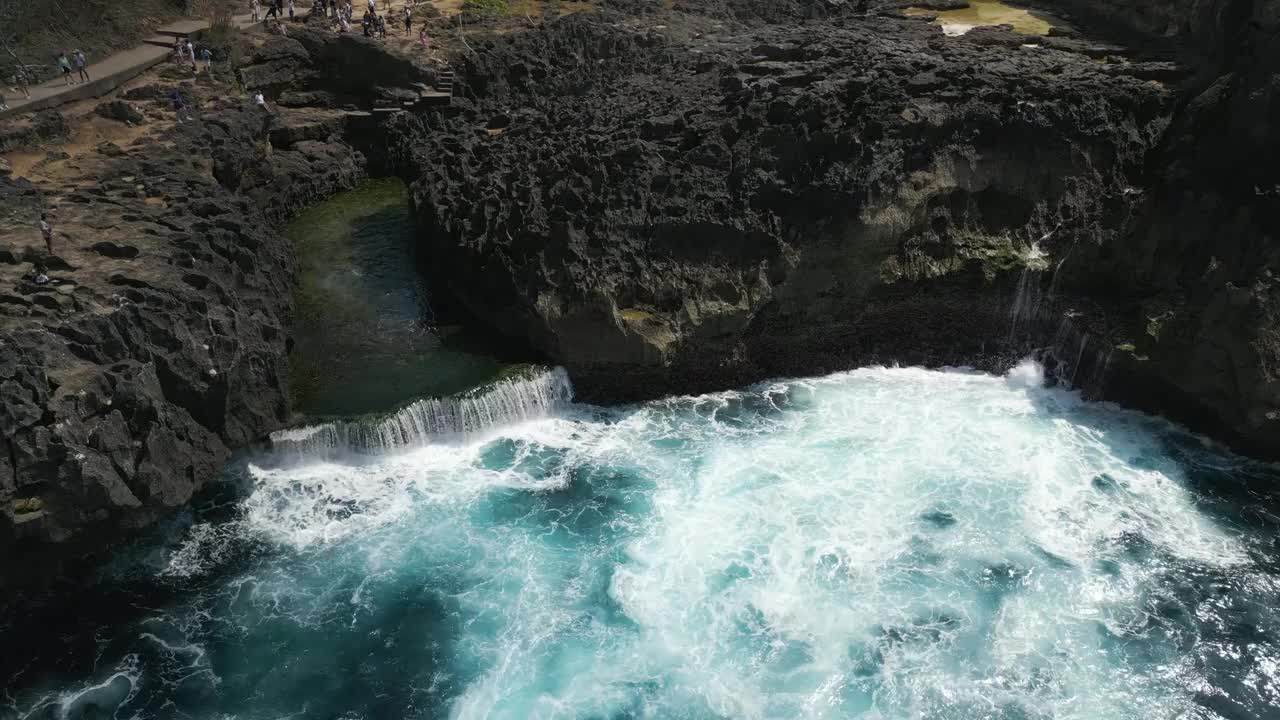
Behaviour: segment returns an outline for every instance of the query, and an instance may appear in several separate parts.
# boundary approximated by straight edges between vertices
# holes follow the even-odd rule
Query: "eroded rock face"
[[[44,143],[67,137],[69,129],[64,117],[56,110],[50,109],[38,112],[33,115],[7,119],[0,129],[0,152],[7,152],[12,150],[36,147]]]
[[[61,562],[101,552],[121,536],[184,506],[222,467],[230,451],[256,441],[288,420],[286,356],[297,260],[280,227],[298,210],[357,183],[371,161],[356,146],[381,152],[375,116],[329,108],[279,109],[270,116],[206,78],[195,85],[146,85],[124,95],[140,108],[160,104],[174,88],[200,97],[199,119],[172,128],[150,123],[151,132],[128,143],[105,143],[92,152],[51,152],[40,185],[0,173],[0,586],[56,577]],[[367,106],[384,92],[408,91],[423,72],[415,59],[367,41],[298,29],[290,38],[271,38],[237,70],[268,88],[298,87]],[[43,208],[56,230],[51,255],[35,227]],[[36,263],[47,269],[49,283],[34,283]],[[157,109],[147,115],[171,123],[171,111]]]
[[[1156,34],[1151,56],[1083,37],[1028,40],[999,28],[981,28],[954,40],[909,19],[850,14],[848,5],[779,2],[717,4],[666,14],[652,4],[613,2],[644,22],[618,16],[577,17],[484,47],[460,72],[475,103],[430,122],[437,136],[406,123],[401,155],[421,178],[414,191],[441,277],[476,315],[567,364],[586,398],[627,399],[729,386],[778,374],[815,373],[865,362],[960,363],[998,370],[1027,352],[1042,352],[1087,393],[1166,413],[1254,454],[1280,455],[1280,307],[1273,284],[1277,271],[1278,86],[1280,2],[1067,3],[1077,18],[1099,17],[1131,33]]]
[[[6,264],[0,266],[0,561],[7,581],[20,582],[24,573],[47,574],[44,557],[71,557],[118,532],[143,526],[186,503],[219,470],[230,450],[257,439],[287,419],[285,345],[296,269],[292,250],[277,229],[279,220],[318,198],[353,185],[363,171],[363,160],[345,145],[310,140],[268,149],[260,113],[232,109],[208,114],[204,122],[181,127],[173,148],[150,144],[102,157],[91,171],[96,182],[42,197],[27,181],[0,178],[6,222],[0,238]],[[34,227],[40,206],[50,207],[55,230],[54,256],[48,256]],[[34,261],[49,267],[50,282],[39,286],[31,281]]]
[[[780,374],[814,373],[869,362],[969,363],[994,368],[1028,350],[1026,332],[1010,315],[1023,270],[1042,270],[1078,243],[1098,243],[1117,234],[1134,201],[1125,191],[1160,138],[1172,107],[1172,93],[1135,76],[1104,69],[1083,54],[1023,46],[1025,38],[991,28],[952,40],[924,23],[886,17],[743,27],[688,15],[664,33],[605,16],[572,18],[480,50],[464,73],[478,108],[441,121],[450,132],[416,134],[415,195],[442,278],[476,314],[566,364],[585,397],[620,399],[721,387]]]
[[[367,106],[382,95],[420,83],[431,83],[435,73],[416,55],[403,55],[387,51],[382,43],[353,33],[336,34],[323,30],[307,28],[292,28],[288,37],[273,36],[252,54],[245,66],[238,70],[243,87],[263,90],[268,96],[288,106]]]
[[[1124,287],[1135,306],[1128,318],[1131,329],[1125,342],[1110,357],[1113,377],[1108,394],[1174,416],[1255,454],[1280,458],[1280,192],[1280,75],[1280,1],[1240,2],[1233,0],[1201,0],[1194,2],[1150,2],[1151,10],[1142,17],[1173,17],[1167,31],[1197,58],[1174,119],[1138,188],[1143,199],[1115,242],[1098,245],[1099,255],[1082,254],[1067,272],[1095,293]],[[1113,19],[1142,30],[1142,19],[1121,11]],[[1107,11],[1088,0],[1072,0],[1068,5]]]

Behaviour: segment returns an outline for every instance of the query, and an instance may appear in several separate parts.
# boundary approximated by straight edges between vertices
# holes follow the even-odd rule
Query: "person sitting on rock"
[[[47,284],[50,280],[47,273],[47,269],[43,263],[37,262],[33,264],[33,267],[30,280],[34,285],[42,285]]]
[[[53,244],[53,226],[48,222],[48,218],[46,212],[41,212],[38,226],[40,230],[43,239],[46,245],[48,254],[54,255]]]

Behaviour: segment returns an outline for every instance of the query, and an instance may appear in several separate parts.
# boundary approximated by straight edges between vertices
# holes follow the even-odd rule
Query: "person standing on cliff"
[[[41,212],[38,226],[40,230],[43,239],[46,245],[48,254],[53,256],[53,227],[48,221],[46,212]]]
[[[288,0],[288,10],[289,18],[291,22],[296,22],[295,13],[295,9],[294,0]]]
[[[169,92],[169,101],[175,113],[175,117],[179,123],[183,123],[187,119],[191,119],[187,110],[185,102],[180,91],[175,88]]]
[[[16,72],[16,76],[25,99],[31,99],[29,80],[27,75],[23,66],[19,65]]]
[[[207,45],[201,50],[201,56],[205,64],[205,69],[206,73],[211,74],[212,72],[213,54],[211,50]]]
[[[73,61],[78,73],[79,81],[86,83],[90,81],[90,77],[87,71],[87,59],[85,55],[80,49],[76,49],[73,54]]]
[[[252,20],[256,23],[261,21],[260,10],[260,6],[258,0],[251,0],[250,4]]]
[[[412,31],[411,32],[412,24],[412,13],[410,8],[407,4],[403,9],[403,18],[405,33],[405,37],[411,37]]]
[[[65,80],[65,85],[69,86],[73,84],[72,75],[72,65],[65,50],[57,57],[57,63],[62,73]]]

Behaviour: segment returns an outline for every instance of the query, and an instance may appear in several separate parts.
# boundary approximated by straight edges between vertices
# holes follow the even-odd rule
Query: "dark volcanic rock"
[[[944,39],[936,27],[894,18],[712,30],[689,41],[585,15],[477,48],[462,76],[479,103],[476,112],[442,120],[449,133],[405,131],[422,177],[413,189],[441,277],[476,315],[566,364],[586,398],[620,399],[716,388],[779,374],[815,373],[866,362],[956,363],[997,367],[1030,350],[1029,332],[1010,318],[1018,283],[1079,243],[1102,243],[1116,234],[1133,201],[1125,192],[1160,137],[1172,105],[1172,93],[1138,79],[1110,74],[1082,54],[1020,48],[1025,39],[1003,30],[973,38]],[[490,129],[495,116],[505,116],[506,130]]]
[[[982,28],[951,40],[922,23],[886,17],[855,18],[837,4],[728,0],[670,14],[640,1],[609,4],[650,15],[642,25],[611,15],[568,18],[543,29],[482,44],[459,70],[470,104],[431,120],[434,135],[407,121],[395,157],[422,176],[413,189],[440,278],[475,315],[568,365],[585,397],[614,400],[721,387],[775,374],[812,373],[864,362],[965,363],[995,369],[1039,345],[1056,372],[1090,393],[1165,412],[1260,455],[1280,456],[1280,245],[1280,182],[1280,97],[1276,2],[1064,2],[1077,18],[1098,18],[1138,39],[1138,51],[1081,37],[1050,37],[1033,46],[1007,28]],[[1185,63],[1169,62],[1179,43]]]
[[[96,106],[95,112],[101,117],[131,124],[139,124],[145,121],[144,115],[130,104],[122,100],[113,100]]]
[[[37,113],[33,115],[6,120],[0,128],[0,152],[7,152],[20,149],[35,147],[50,141],[65,138],[69,132],[65,119],[57,110],[49,109]]]
[[[1179,38],[1201,58],[1159,152],[1150,157],[1149,174],[1134,192],[1141,199],[1122,235],[1064,266],[1065,280],[1087,286],[1094,294],[1126,289],[1134,306],[1125,343],[1106,352],[1113,377],[1107,393],[1141,406],[1165,412],[1260,455],[1280,457],[1280,214],[1280,83],[1280,3],[1213,0],[1197,3],[1153,2],[1140,13],[1137,6],[1070,0],[1069,7],[1109,18],[1134,30],[1153,30]]]
[[[132,142],[127,151],[110,143],[76,156],[64,169],[86,175],[39,189],[22,178],[0,177],[0,495],[0,586],[57,574],[60,561],[103,551],[120,534],[147,525],[184,504],[217,473],[231,450],[256,441],[288,419],[286,353],[296,269],[294,251],[279,229],[298,209],[351,186],[365,173],[366,158],[350,141],[379,151],[381,132],[371,114],[309,109],[266,114],[241,102],[214,98],[193,121]],[[278,42],[249,59],[248,75],[264,84],[301,82],[317,92],[371,98],[397,81],[422,78],[421,67],[394,52],[331,35],[297,32],[304,41]],[[54,255],[49,255],[35,226],[40,211],[46,209],[55,228]],[[164,100],[168,88],[150,86],[130,91],[131,98]],[[359,93],[361,71],[370,67],[383,74]],[[35,262],[49,270],[48,284],[32,283]]]
[[[123,94],[123,98],[130,101],[147,100],[163,101],[167,98],[170,88],[157,85],[146,85],[140,87],[134,88],[127,91]]]
[[[73,556],[117,532],[143,526],[183,504],[219,470],[228,453],[279,426],[287,418],[285,348],[295,271],[293,252],[276,228],[279,221],[314,199],[351,186],[362,172],[362,160],[344,145],[310,141],[266,154],[261,115],[243,110],[213,113],[178,130],[175,147],[113,158],[96,179],[100,185],[44,198],[56,228],[98,227],[83,249],[97,260],[75,267],[36,255],[51,270],[52,283],[38,287],[19,277],[20,267],[5,273],[0,313],[0,457],[5,458],[0,488],[0,566],[6,567],[5,581],[19,582],[25,570],[47,574],[51,566],[29,561],[15,568],[14,552]],[[32,229],[35,215],[15,181],[0,177],[0,199],[24,220],[0,231],[0,246],[43,251]],[[77,233],[58,233],[55,247],[77,252]],[[37,500],[39,512],[18,511]]]
[[[273,36],[238,69],[241,81],[246,88],[261,89],[272,97],[289,96],[288,105],[320,104],[331,106],[345,103],[370,104],[374,98],[392,88],[411,88],[415,83],[430,82],[435,74],[416,57],[399,55],[387,51],[383,43],[354,34],[338,34],[307,28],[292,29],[288,37]]]

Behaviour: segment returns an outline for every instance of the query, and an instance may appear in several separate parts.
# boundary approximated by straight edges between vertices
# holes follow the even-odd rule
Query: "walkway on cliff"
[[[61,76],[31,88],[31,98],[27,99],[6,89],[5,94],[9,109],[0,111],[0,118],[10,117],[105,95],[153,67],[172,57],[174,39],[210,28],[211,22],[199,19],[190,19],[174,22],[157,28],[152,37],[139,46],[114,54],[88,66],[90,82],[68,85]],[[240,30],[262,25],[262,21],[254,21],[250,14],[233,16],[232,20]],[[309,8],[297,13],[304,20],[309,14]]]

